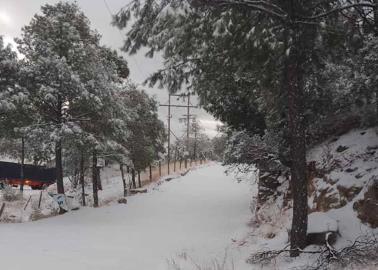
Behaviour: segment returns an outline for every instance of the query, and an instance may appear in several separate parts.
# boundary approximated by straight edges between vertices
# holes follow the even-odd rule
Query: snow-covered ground
[[[251,265],[245,265],[245,251],[239,254],[239,246],[243,245],[242,237],[246,235],[250,229],[248,223],[251,217],[250,207],[252,185],[250,180],[240,182],[232,176],[224,175],[224,168],[214,164],[191,171],[185,176],[156,186],[147,193],[129,197],[126,205],[115,204],[97,209],[86,208],[60,216],[33,222],[18,224],[0,224],[0,269],[15,270],[21,269],[40,270],[48,269],[63,270],[71,269],[132,270],[150,270],[169,269],[175,265],[186,261],[188,265],[212,263],[216,260],[221,261],[227,252],[227,258],[234,261],[235,269],[250,269]]]

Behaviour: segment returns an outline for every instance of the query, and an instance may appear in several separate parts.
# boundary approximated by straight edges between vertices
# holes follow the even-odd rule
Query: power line
[[[187,118],[186,116],[187,124],[187,130],[186,149],[189,154],[189,141],[190,125],[190,121],[192,118],[190,114],[190,108],[197,108],[197,106],[195,106],[191,105],[190,100],[190,93],[189,93],[185,95],[179,95],[169,94],[168,104],[159,104],[160,107],[168,107],[168,174],[170,170],[169,164],[170,160],[170,143],[171,127],[170,123],[171,119],[171,109],[172,107],[181,108],[186,108],[187,110]],[[171,97],[174,96],[183,97],[183,96],[187,97],[187,105],[171,104]],[[187,161],[185,158],[185,168],[187,168]]]

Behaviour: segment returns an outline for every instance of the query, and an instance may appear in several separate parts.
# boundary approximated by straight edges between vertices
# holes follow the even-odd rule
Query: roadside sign
[[[49,194],[57,203],[59,206],[61,208],[66,211],[70,210],[68,208],[68,206],[66,201],[66,197],[65,194]]]
[[[97,158],[97,162],[96,166],[101,168],[104,167],[105,167],[105,159],[103,158]]]

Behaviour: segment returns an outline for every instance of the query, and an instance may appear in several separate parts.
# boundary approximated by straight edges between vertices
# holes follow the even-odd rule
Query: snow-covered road
[[[148,193],[130,197],[127,205],[114,205],[97,209],[87,208],[61,216],[34,222],[19,224],[0,224],[0,268],[6,270],[52,270],[90,270],[167,270],[167,259],[188,255],[197,259],[204,258],[222,258],[226,248],[232,246],[232,239],[238,239],[248,231],[247,223],[251,215],[249,207],[251,195],[249,182],[238,183],[232,176],[227,176],[223,173],[224,168],[218,165],[212,165],[190,172],[186,176],[164,183]]]

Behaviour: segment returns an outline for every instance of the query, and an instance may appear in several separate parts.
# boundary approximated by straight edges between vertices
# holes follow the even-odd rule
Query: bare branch
[[[210,1],[214,4],[221,6],[241,6],[245,7],[246,6],[254,10],[260,11],[270,16],[277,18],[281,20],[285,20],[287,16],[287,13],[282,9],[278,6],[272,3],[265,1],[261,1],[239,0],[216,0],[214,1]]]
[[[305,20],[316,20],[321,19],[327,17],[332,14],[336,13],[341,12],[348,9],[360,7],[365,7],[374,8],[377,6],[374,4],[366,2],[365,2],[363,3],[358,3],[346,5],[344,6],[336,7],[326,12],[312,16],[308,17],[300,17],[300,19]]]

